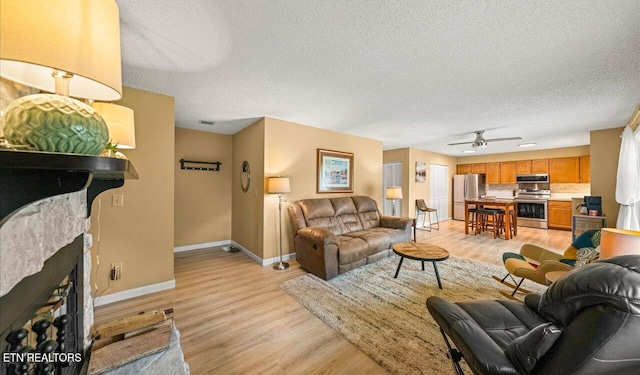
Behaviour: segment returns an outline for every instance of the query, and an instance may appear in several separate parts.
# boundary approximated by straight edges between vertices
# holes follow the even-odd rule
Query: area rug
[[[420,262],[406,259],[396,280],[394,276],[400,257],[392,256],[373,264],[362,267],[327,281],[310,274],[283,282],[280,287],[318,317],[391,373],[396,374],[423,374],[446,373],[452,371],[451,363],[446,356],[446,347],[438,327],[426,308],[425,301],[430,296],[440,296],[453,301],[488,299],[502,299],[501,290],[511,292],[509,288],[492,279],[492,275],[502,276],[506,274],[504,268],[481,262],[455,257],[437,263],[443,286],[442,290],[438,288],[432,264],[425,262],[425,271],[421,270]],[[524,287],[532,291],[543,292],[546,287],[525,280]]]

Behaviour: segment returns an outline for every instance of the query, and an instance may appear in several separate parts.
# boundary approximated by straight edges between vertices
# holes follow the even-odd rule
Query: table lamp
[[[277,176],[279,177],[269,177],[268,182],[267,192],[270,194],[277,194],[279,202],[279,222],[278,220],[279,228],[279,254],[280,259],[279,263],[274,264],[273,268],[277,270],[283,270],[288,268],[290,264],[283,262],[282,253],[282,225],[281,221],[282,211],[282,202],[286,200],[282,200],[282,194],[290,192],[290,183],[289,178],[283,177]]]
[[[600,254],[600,259],[604,259],[624,255],[640,255],[640,231],[610,228],[603,228],[601,231]]]
[[[386,188],[386,199],[388,199],[392,200],[392,216],[395,216],[396,212],[396,205],[395,200],[398,199],[402,199],[402,188],[399,186],[391,186]]]
[[[0,75],[7,79],[56,94],[38,94],[21,97],[8,106],[3,117],[4,134],[8,142],[18,147],[40,151],[74,153],[96,155],[101,153],[109,139],[108,129],[103,119],[88,105],[71,97],[94,100],[113,101],[122,97],[119,9],[114,0],[86,1],[74,0],[2,0],[0,11]]]
[[[135,134],[134,111],[127,107],[110,103],[97,102],[90,104],[96,112],[104,119],[109,131],[109,141],[116,149],[134,149],[136,145],[135,138]]]

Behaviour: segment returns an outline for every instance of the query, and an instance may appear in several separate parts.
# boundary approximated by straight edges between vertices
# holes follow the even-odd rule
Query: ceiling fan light
[[[464,150],[463,153],[474,153],[478,151],[474,149],[466,149],[468,150]]]
[[[537,146],[537,143],[533,143],[534,142],[530,143],[527,143],[519,144],[519,147],[533,147]]]

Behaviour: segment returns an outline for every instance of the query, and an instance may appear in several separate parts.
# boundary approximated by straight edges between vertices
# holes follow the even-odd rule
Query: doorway
[[[448,220],[449,206],[449,167],[444,165],[430,164],[430,198],[429,207],[433,208],[438,210],[439,221]],[[435,220],[435,217],[431,218]]]
[[[386,188],[392,186],[402,186],[402,162],[393,162],[389,163],[383,163],[383,215],[391,216],[393,211],[393,201],[386,199]],[[395,199],[395,216],[402,216],[402,199]]]

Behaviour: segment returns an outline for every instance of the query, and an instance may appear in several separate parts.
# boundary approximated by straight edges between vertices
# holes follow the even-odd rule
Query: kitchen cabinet
[[[500,184],[516,184],[516,161],[511,161],[509,162],[500,162]]]
[[[516,161],[516,172],[518,175],[525,174],[531,174],[532,166],[532,161],[530,160],[518,160],[520,161]]]
[[[549,175],[551,183],[580,183],[580,157],[567,157],[565,158],[557,158],[549,159]]]
[[[501,183],[500,178],[501,174],[500,167],[500,163],[486,163],[486,183],[489,184],[499,184]]]
[[[486,172],[486,164],[484,163],[479,163],[477,164],[472,164],[472,172],[470,173],[479,174],[485,174]]]
[[[549,159],[537,159],[531,161],[531,173],[534,174],[549,173]]]
[[[457,174],[467,174],[471,173],[472,169],[472,165],[470,164],[458,164],[457,167]]]
[[[572,202],[568,201],[560,201],[548,200],[548,227],[553,229],[572,230],[572,214],[573,216]]]
[[[590,183],[590,156],[586,155],[588,156],[580,156],[580,182],[583,183]]]

